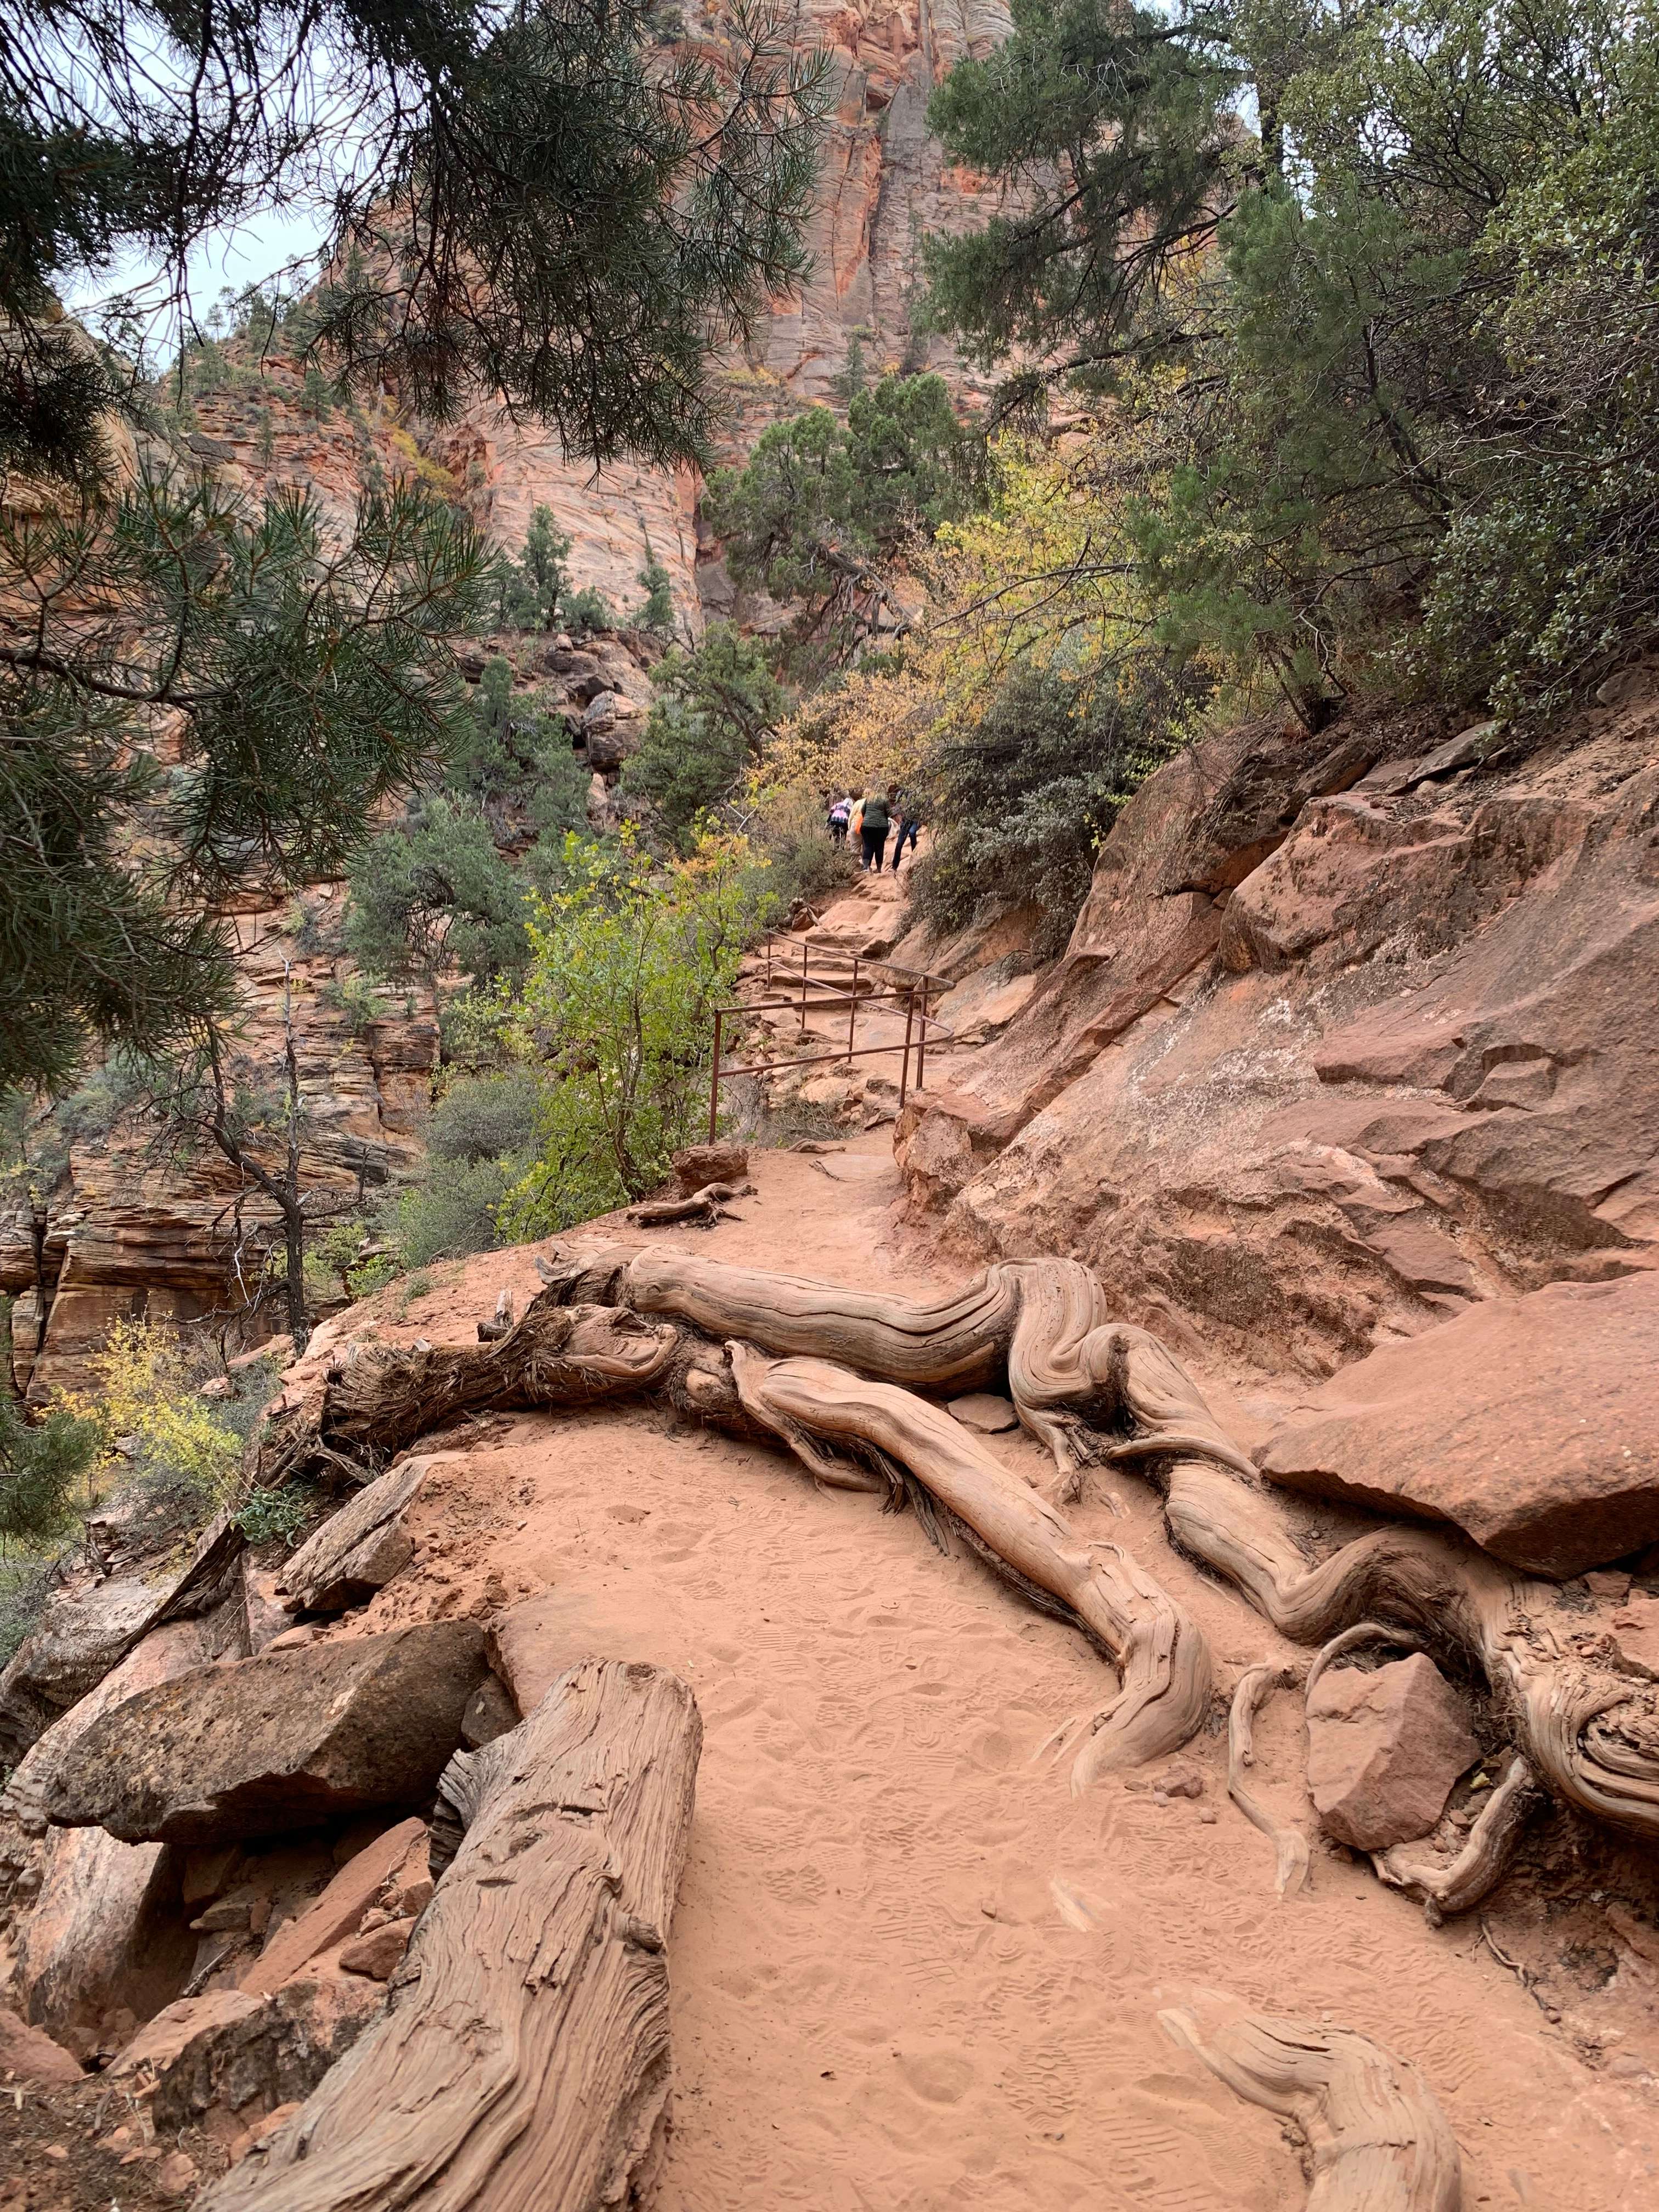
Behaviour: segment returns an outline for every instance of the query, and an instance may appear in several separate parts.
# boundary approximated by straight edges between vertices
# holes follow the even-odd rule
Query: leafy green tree
[[[265,894],[342,872],[376,806],[441,758],[459,733],[466,702],[448,641],[474,623],[489,580],[489,555],[476,531],[410,486],[364,502],[344,545],[331,544],[314,502],[293,489],[272,489],[257,509],[216,484],[146,470],[112,502],[77,496],[43,514],[0,509],[0,562],[10,606],[0,635],[0,1084],[64,1084],[94,1042],[156,1053],[234,995],[230,949],[213,912],[251,889]],[[158,760],[149,738],[163,717],[171,731],[171,765]]]
[[[100,1453],[97,1425],[64,1408],[54,1409],[36,1424],[30,1424],[13,1398],[0,1389],[0,1557],[8,1547],[40,1545],[59,1534],[71,1516],[75,1487],[88,1473]]]
[[[556,529],[550,507],[538,504],[534,509],[520,556],[515,563],[502,565],[497,621],[501,628],[548,632],[555,629],[562,601],[568,587],[564,565],[572,541]]]
[[[730,623],[710,623],[698,647],[665,654],[653,674],[656,695],[639,750],[623,767],[623,789],[651,800],[671,838],[684,851],[694,840],[698,819],[731,797],[746,771],[760,763],[766,738],[780,726],[787,696],[772,672],[763,644],[746,638]]]
[[[527,893],[552,887],[567,834],[586,829],[586,778],[574,757],[567,722],[514,692],[510,664],[495,655],[486,665],[466,721],[439,783],[413,794],[398,824],[382,832],[362,848],[352,866],[344,943],[353,959],[368,974],[392,981],[419,980],[436,992],[446,979],[459,977],[483,992],[501,976],[520,977],[530,950],[526,927]],[[532,847],[529,860],[515,866],[506,855]],[[545,861],[536,858],[538,839],[548,847]]]
[[[791,647],[803,662],[831,663],[847,658],[876,629],[902,633],[907,620],[884,571],[909,540],[927,538],[969,508],[980,494],[981,447],[957,422],[942,378],[884,376],[875,387],[853,392],[844,425],[828,408],[815,407],[764,432],[744,467],[714,471],[705,495],[705,513],[725,548],[734,579],[796,609]]]
[[[1599,0],[1390,0],[1358,10],[1306,0],[1256,0],[1165,15],[1074,0],[1021,0],[1009,46],[951,72],[932,111],[950,151],[1022,186],[1023,210],[966,240],[930,245],[933,313],[987,360],[1024,351],[1011,398],[1066,377],[1098,386],[1137,356],[1164,363],[1128,395],[1163,427],[1164,476],[1131,515],[1131,552],[1169,645],[1267,669],[1302,719],[1316,726],[1356,683],[1406,681],[1524,713],[1580,690],[1659,627],[1640,554],[1653,520],[1655,19]],[[1236,103],[1253,88],[1262,135],[1250,140]]]
[[[951,158],[1018,186],[1019,209],[963,236],[929,235],[922,241],[931,317],[987,367],[1021,355],[1029,364],[1012,380],[1005,402],[1029,400],[1057,378],[1101,379],[1125,357],[1181,343],[1188,327],[1167,296],[1170,280],[1210,240],[1237,196],[1242,149],[1235,109],[1251,78],[1243,9],[1209,0],[1170,9],[1094,0],[1012,0],[1012,33],[988,56],[959,61],[932,97],[927,118]]]
[[[635,580],[645,596],[633,619],[636,627],[647,632],[667,635],[672,634],[674,620],[672,577],[667,568],[655,555],[647,535],[645,544],[645,562]]]
[[[520,973],[529,951],[525,926],[525,886],[496,848],[489,823],[477,804],[439,793],[422,801],[400,828],[385,832],[366,848],[354,867],[345,933],[346,949],[365,971],[391,980],[419,979],[433,988],[447,975],[459,975],[477,987],[487,987],[499,975]]]
[[[658,867],[627,838],[571,845],[564,888],[543,904],[532,928],[533,955],[523,990],[511,1001],[510,1031],[520,1057],[545,1066],[549,1079],[538,1121],[538,1157],[500,1212],[503,1231],[516,1238],[544,1234],[641,1196],[665,1178],[673,1151],[691,1139],[705,1109],[713,1006],[732,993],[743,950],[771,908],[741,840],[704,837],[688,860]]]

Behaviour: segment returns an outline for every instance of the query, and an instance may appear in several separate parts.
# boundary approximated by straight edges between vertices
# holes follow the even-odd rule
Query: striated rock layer
[[[1203,742],[1152,777],[1109,836],[1069,945],[993,1047],[907,1109],[897,1137],[914,1210],[942,1218],[957,1242],[986,1255],[1072,1253],[1100,1270],[1127,1316],[1244,1370],[1319,1377],[1490,1302],[1552,1285],[1610,1284],[1659,1262],[1659,702],[1645,687],[1615,708],[1594,710],[1538,748],[1504,752],[1499,734],[1455,748],[1455,729],[1422,717],[1345,723],[1315,738],[1264,723]],[[1479,1539],[1509,1526],[1502,1555],[1564,1572],[1649,1540],[1652,1482],[1638,1522],[1606,1516],[1593,1534],[1528,1538],[1526,1523],[1554,1515],[1571,1474],[1522,1463],[1548,1442],[1510,1409],[1508,1433],[1494,1439],[1478,1404],[1460,1401],[1463,1420],[1388,1480],[1389,1506],[1456,1519]],[[1658,1384],[1650,1352],[1626,1364],[1618,1398],[1555,1409],[1550,1425],[1601,1421],[1600,1492],[1611,1497],[1649,1444]],[[1559,1376],[1577,1374],[1600,1311],[1565,1300],[1543,1313]],[[1496,1367],[1474,1376],[1496,1404]]]

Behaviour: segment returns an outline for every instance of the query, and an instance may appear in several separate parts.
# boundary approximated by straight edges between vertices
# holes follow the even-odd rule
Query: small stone
[[[227,1899],[212,1904],[199,1916],[189,1923],[192,1932],[204,1933],[247,1929],[250,1924],[251,1907],[249,1901]]]
[[[1196,1800],[1203,1796],[1205,1785],[1201,1777],[1189,1769],[1179,1768],[1171,1770],[1162,1778],[1159,1785],[1170,1796]]]
[[[1583,1577],[1587,1589],[1592,1596],[1622,1602],[1629,1595],[1632,1578],[1629,1573],[1614,1570],[1600,1570],[1587,1572]]]
[[[314,1626],[292,1627],[278,1634],[263,1648],[267,1651],[283,1651],[302,1648],[316,1643],[321,1632]]]
[[[1308,1784],[1326,1832],[1355,1850],[1371,1850],[1427,1835],[1438,1821],[1455,1782],[1480,1755],[1463,1700],[1424,1653],[1370,1671],[1332,1668],[1321,1676],[1308,1700]]]
[[[1210,1807],[1200,1807],[1198,1817],[1200,1822],[1206,1825],[1216,1825],[1218,1820],[1217,1810]]]
[[[54,2143],[45,2148],[44,2155],[55,2160],[66,2160],[69,2154],[66,2146]]]
[[[22,2081],[46,2087],[67,2085],[82,2079],[82,2069],[76,2058],[42,2028],[29,2023],[9,2008],[0,2007],[0,2081]]]
[[[338,1960],[343,1970],[379,1981],[387,1980],[402,1961],[414,1923],[410,1919],[386,1923],[342,1948]]]
[[[1618,1661],[1627,1671],[1659,1680],[1659,1600],[1642,1592],[1632,1590],[1625,1605],[1611,1617],[1613,1645]]]
[[[981,1434],[1009,1433],[1018,1426],[1018,1416],[1011,1401],[995,1394],[981,1392],[964,1395],[948,1402],[947,1410],[959,1423]]]
[[[153,2177],[155,2188],[167,2197],[182,2197],[194,2188],[198,2179],[198,2170],[193,2160],[183,2151],[175,2150],[162,2159]]]

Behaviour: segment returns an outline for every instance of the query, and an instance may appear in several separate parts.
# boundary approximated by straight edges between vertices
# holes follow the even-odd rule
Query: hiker
[[[873,790],[866,793],[862,802],[859,817],[863,872],[882,872],[884,852],[890,826],[890,812],[887,798],[878,792]]]
[[[896,801],[897,836],[891,859],[892,871],[896,875],[908,839],[914,856],[920,828],[922,824],[921,807],[916,799],[910,794],[895,790],[889,796]]]
[[[851,809],[851,804],[849,796],[842,796],[836,799],[830,808],[827,818],[828,828],[833,844],[842,848],[847,842]]]
[[[858,849],[860,841],[863,800],[857,792],[848,791],[850,807],[848,824],[850,839],[854,848]]]

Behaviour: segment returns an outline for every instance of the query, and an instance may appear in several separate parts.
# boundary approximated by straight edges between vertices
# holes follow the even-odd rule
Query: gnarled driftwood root
[[[1512,1753],[1498,1784],[1471,1828],[1461,1851],[1444,1861],[1419,1841],[1399,1844],[1372,1855],[1372,1863],[1382,1881],[1419,1898],[1431,1926],[1472,1909],[1484,1900],[1506,1872],[1526,1826],[1545,1796],[1528,1761],[1518,1753]]]
[[[1207,1644],[1189,1617],[1117,1547],[1082,1542],[1059,1511],[1005,1468],[983,1443],[940,1408],[896,1386],[869,1382],[823,1359],[772,1360],[734,1342],[727,1348],[744,1410],[799,1452],[808,1466],[820,1472],[823,1444],[896,1462],[1018,1575],[1060,1601],[1111,1656],[1120,1673],[1119,1695],[1088,1718],[1088,1735],[1073,1765],[1073,1787],[1081,1789],[1103,1772],[1167,1753],[1186,1741],[1203,1721],[1210,1694]]]
[[[1254,1764],[1254,1719],[1276,1687],[1295,1681],[1294,1671],[1264,1664],[1245,1670],[1236,1687],[1229,1717],[1228,1790],[1234,1804],[1275,1846],[1275,1888],[1280,1898],[1300,1890],[1306,1881],[1310,1865],[1310,1845],[1302,1830],[1280,1824],[1246,1786],[1243,1774]]]
[[[1209,1991],[1187,2006],[1164,2010],[1157,2017],[1170,2039],[1189,2050],[1237,2095],[1293,2122],[1305,2137],[1312,2163],[1307,2212],[1459,2212],[1462,2203],[1460,2155],[1455,2137],[1443,2112],[1414,2069],[1371,2040],[1352,2031],[1248,2011],[1234,2001]]]

